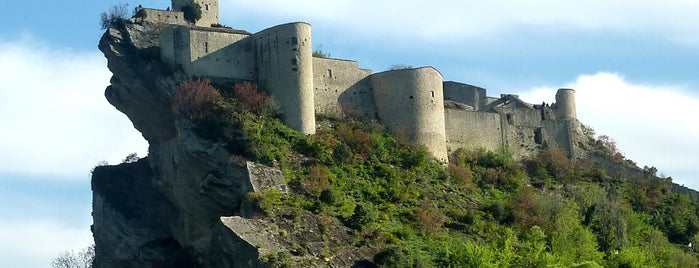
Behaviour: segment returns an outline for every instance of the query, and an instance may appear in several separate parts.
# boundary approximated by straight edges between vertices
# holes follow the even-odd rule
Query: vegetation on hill
[[[205,81],[185,81],[173,98],[172,111],[193,122],[197,135],[225,144],[233,161],[248,159],[280,167],[285,174],[291,193],[285,196],[276,191],[249,194],[248,199],[259,206],[262,218],[292,215],[294,211],[308,211],[325,218],[335,218],[353,231],[355,246],[372,248],[376,253],[372,261],[379,266],[392,267],[600,267],[699,267],[699,260],[692,247],[699,239],[698,204],[686,195],[672,192],[670,179],[660,179],[650,174],[628,176],[609,176],[605,168],[593,161],[571,161],[563,151],[555,148],[546,149],[533,159],[515,162],[505,148],[495,151],[477,150],[473,151],[459,150],[452,152],[448,167],[431,158],[424,147],[410,145],[406,138],[389,135],[381,125],[350,116],[343,118],[319,116],[317,134],[306,136],[283,125],[279,119],[274,101],[251,84],[241,84],[232,89],[217,90]],[[600,150],[615,160],[617,151]],[[277,258],[273,264],[282,267],[286,261]]]

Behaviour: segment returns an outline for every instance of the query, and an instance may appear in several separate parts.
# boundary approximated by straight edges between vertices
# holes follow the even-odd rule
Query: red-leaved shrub
[[[237,102],[238,106],[244,110],[260,115],[273,115],[277,113],[277,106],[275,101],[267,94],[259,91],[257,85],[247,82],[240,84],[235,84],[233,92]]]
[[[200,79],[194,80],[189,80],[189,79],[182,82],[179,86],[176,93],[172,96],[171,103],[171,109],[173,113],[180,115],[188,119],[196,121],[203,119],[210,115],[214,108],[218,106],[223,99],[221,95],[208,81]]]

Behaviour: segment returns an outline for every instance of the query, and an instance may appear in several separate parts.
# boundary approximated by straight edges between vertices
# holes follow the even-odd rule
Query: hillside
[[[566,152],[555,147],[543,149],[532,158],[515,161],[508,149],[451,151],[448,166],[432,158],[426,148],[412,145],[406,137],[390,135],[384,126],[351,113],[340,116],[316,116],[316,135],[305,135],[282,124],[275,102],[254,85],[240,81],[190,79],[186,72],[162,63],[152,27],[126,23],[108,29],[99,44],[114,75],[105,94],[110,103],[127,116],[150,143],[149,156],[134,162],[95,168],[92,181],[96,267],[403,267],[555,266],[568,267],[698,267],[699,260],[690,245],[696,244],[699,222],[696,192],[679,189],[670,179],[657,178],[650,168],[644,171],[616,153],[606,140],[596,140],[591,132],[583,143],[587,158],[570,160]]]

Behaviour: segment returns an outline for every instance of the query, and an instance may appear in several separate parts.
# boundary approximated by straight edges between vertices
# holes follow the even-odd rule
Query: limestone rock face
[[[94,170],[92,183],[93,195],[93,233],[96,244],[101,246],[96,247],[96,255],[100,256],[94,263],[94,267],[139,267],[148,264],[173,267],[185,267],[190,263],[187,259],[187,254],[178,242],[173,238],[170,223],[178,215],[172,203],[153,187],[153,176],[148,159],[144,158],[135,163],[122,164],[117,166],[106,166],[98,167]]]
[[[174,70],[159,60],[159,48],[151,43],[132,42],[131,36],[144,36],[135,28],[127,27],[122,30],[111,28],[103,35],[98,46],[108,60],[108,67],[113,74],[110,81],[111,85],[105,90],[105,96],[110,103],[120,111],[127,115],[134,125],[149,142],[170,139],[175,135],[174,120],[170,112],[170,97],[176,88],[178,82],[184,78],[184,74]],[[135,44],[145,45],[139,47]]]
[[[246,200],[247,193],[274,189],[284,194],[288,192],[283,173],[278,169],[246,161],[238,157],[232,157],[222,144],[198,136],[191,122],[173,115],[170,109],[170,100],[177,87],[188,75],[176,67],[172,67],[160,61],[157,32],[137,24],[126,24],[121,27],[109,29],[100,40],[99,47],[108,60],[108,66],[114,77],[104,93],[109,102],[129,118],[150,144],[148,156],[136,162],[95,168],[92,179],[93,197],[93,233],[95,240],[95,267],[268,267],[265,256],[287,256],[283,260],[304,266],[323,267],[329,266],[340,267],[352,266],[359,255],[370,256],[367,250],[359,251],[352,246],[349,230],[337,221],[322,220],[312,213],[300,212],[301,216],[290,216],[290,212],[276,211],[277,218],[271,217],[262,218]],[[332,256],[324,245],[330,245],[338,253]]]
[[[173,69],[160,61],[159,48],[151,41],[143,39],[152,38],[143,26],[126,24],[122,29],[109,29],[101,39],[99,47],[108,60],[108,66],[114,75],[104,94],[109,102],[128,117],[149,142],[149,156],[135,163],[95,168],[92,181],[94,193],[93,206],[94,224],[93,228],[96,244],[96,262],[99,267],[141,267],[162,265],[166,267],[190,267],[208,263],[207,259],[216,257],[208,254],[211,243],[211,235],[221,216],[238,215],[246,193],[252,190],[246,165],[232,163],[226,150],[219,144],[201,138],[193,133],[191,123],[184,120],[176,120],[170,110],[170,98],[177,86],[187,76],[180,70]]]

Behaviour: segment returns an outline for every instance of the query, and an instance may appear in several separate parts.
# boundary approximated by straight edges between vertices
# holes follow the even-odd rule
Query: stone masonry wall
[[[486,90],[482,88],[462,83],[450,81],[443,82],[445,100],[450,100],[454,101],[468,105],[472,107],[477,111],[481,105],[482,100],[486,95]]]
[[[137,17],[144,21],[155,23],[171,24],[178,25],[187,25],[188,23],[184,18],[183,12],[179,11],[170,11],[154,9],[146,8],[137,8],[136,11]]]
[[[491,113],[452,109],[445,109],[446,136],[446,140],[449,150],[453,151],[460,148],[473,149],[477,149],[482,148],[490,150],[494,150],[504,145],[503,144],[500,115],[497,113]]]
[[[251,80],[255,79],[255,61],[254,40],[249,35],[226,31],[227,30],[215,31],[210,28],[206,29],[193,28],[190,32],[189,39],[191,54],[191,63],[187,69],[191,75],[201,76],[233,78],[238,79]]]
[[[254,80],[256,76],[255,69],[255,61],[254,40],[249,38],[249,34],[223,28],[208,28],[181,26],[170,26],[161,36],[161,57],[168,63],[181,66],[190,76],[196,77],[229,78],[245,80]]]
[[[339,116],[343,116],[343,109],[353,109],[349,112],[359,112],[366,118],[375,118],[376,111],[371,86],[367,77],[371,74],[371,70],[364,69],[360,69],[356,61],[322,58],[315,58],[314,56],[313,61],[314,77],[315,113]]]

